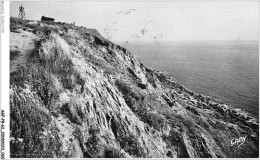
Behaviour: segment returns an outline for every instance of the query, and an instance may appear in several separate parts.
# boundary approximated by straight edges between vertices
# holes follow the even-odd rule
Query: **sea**
[[[165,72],[166,75],[170,77],[176,82],[183,84],[188,89],[200,94],[206,95],[211,97],[218,102],[228,104],[235,108],[239,108],[249,113],[249,115],[259,120],[259,46],[258,41],[244,41],[238,40],[236,41],[198,41],[172,42],[168,41],[160,42],[134,42],[122,43],[120,44],[133,54],[134,54],[138,61],[152,69]]]

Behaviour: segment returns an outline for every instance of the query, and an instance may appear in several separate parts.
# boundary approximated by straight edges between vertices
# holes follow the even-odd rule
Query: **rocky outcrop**
[[[197,94],[174,82],[159,72],[150,69],[141,64],[125,49],[105,39],[94,30],[89,30],[83,27],[77,27],[67,30],[63,28],[71,28],[64,23],[44,24],[31,26],[25,22],[15,23],[11,21],[11,25],[19,25],[11,28],[28,27],[38,30],[51,29],[51,34],[46,32],[46,38],[39,38],[34,50],[27,54],[26,64],[16,70],[12,71],[10,75],[11,133],[11,157],[31,157],[36,154],[48,157],[146,157],[251,157],[258,157],[259,129],[258,122],[241,111],[232,108],[225,104],[219,104],[207,97]],[[245,142],[239,146],[231,144],[232,139],[242,137],[246,137]],[[19,47],[14,48],[17,52],[21,51]]]

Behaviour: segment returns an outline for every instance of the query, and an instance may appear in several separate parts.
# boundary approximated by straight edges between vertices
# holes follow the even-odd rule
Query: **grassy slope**
[[[129,156],[138,157],[258,157],[258,146],[258,123],[250,122],[252,119],[232,110],[225,109],[226,105],[216,104],[209,99],[191,92],[180,85],[171,81],[166,77],[158,72],[153,71],[138,63],[132,55],[123,48],[104,39],[96,30],[73,26],[65,23],[37,24],[30,24],[26,21],[11,19],[11,32],[21,33],[21,28],[26,33],[36,33],[35,49],[28,53],[26,63],[12,72],[10,76],[11,82],[11,138],[13,136],[11,152],[14,156],[27,157],[31,154],[48,154],[52,157],[125,157]],[[122,112],[113,111],[108,113],[109,107],[115,102],[107,102],[110,97],[117,103],[118,98],[123,100],[121,108],[128,107],[131,111],[133,123],[141,123],[145,126],[144,130],[138,125],[129,130],[129,135],[125,131],[127,126],[124,120],[120,120]],[[87,114],[86,110],[90,109],[92,105],[95,109],[99,107],[106,116],[105,120],[94,119],[93,122],[89,121],[92,114]],[[239,147],[230,145],[231,139],[247,135],[246,142]],[[100,137],[98,129],[113,134],[115,139],[111,141],[111,136],[107,133],[109,139]],[[95,123],[108,123],[109,128],[108,132]],[[100,104],[91,104],[88,96],[99,99]],[[73,135],[74,142],[66,141],[67,135]],[[158,141],[144,141],[147,136],[151,136]],[[18,54],[23,50],[14,47],[12,53]],[[86,132],[81,130],[87,126],[88,136],[85,136]],[[113,145],[105,146],[105,140]],[[62,129],[67,133],[61,134]],[[128,124],[130,129],[133,124]],[[116,109],[120,108],[118,103]],[[14,56],[13,61],[18,57]],[[149,143],[156,143],[155,146]],[[160,139],[164,143],[159,143]],[[66,121],[70,124],[61,122]],[[65,138],[61,139],[62,134]],[[111,104],[104,108],[107,104]]]

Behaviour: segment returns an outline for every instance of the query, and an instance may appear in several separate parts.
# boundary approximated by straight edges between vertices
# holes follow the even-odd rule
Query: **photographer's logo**
[[[240,137],[237,139],[235,138],[231,140],[231,146],[236,145],[239,147],[241,145],[245,142],[246,138],[246,136],[244,137]]]

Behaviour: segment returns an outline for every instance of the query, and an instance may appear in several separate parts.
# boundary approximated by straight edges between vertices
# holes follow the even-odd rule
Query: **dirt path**
[[[15,71],[20,67],[25,65],[26,63],[26,58],[35,48],[35,41],[37,40],[37,36],[34,34],[33,33],[21,30],[20,29],[20,33],[10,32],[10,73],[14,72]]]

